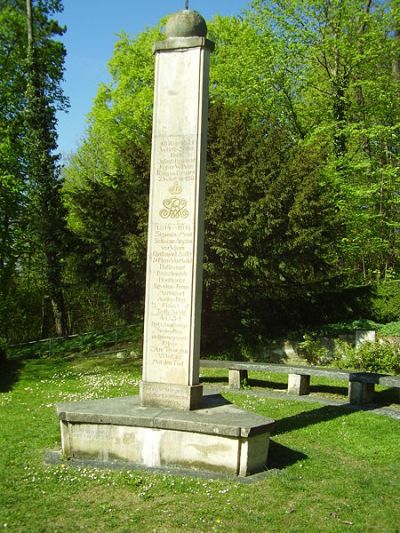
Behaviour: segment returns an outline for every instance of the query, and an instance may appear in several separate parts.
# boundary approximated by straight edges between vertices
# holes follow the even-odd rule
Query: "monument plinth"
[[[204,209],[209,55],[214,45],[206,39],[207,27],[203,18],[194,11],[184,10],[170,17],[166,29],[167,39],[155,45],[156,67],[151,172],[143,364],[143,379],[140,386],[140,397],[117,398],[56,405],[61,427],[62,452],[66,458],[93,464],[121,463],[156,468],[178,468],[218,472],[239,476],[246,476],[263,470],[266,464],[272,420],[237,408],[219,395],[203,395],[203,389],[199,382],[199,355],[204,223]]]
[[[149,407],[159,406],[190,410],[201,406],[202,387],[199,383],[199,353],[201,308],[204,220],[204,205],[208,95],[209,56],[214,44],[206,39],[207,29],[204,19],[197,12],[186,10],[171,16],[166,27],[167,39],[154,45],[155,63],[155,84],[149,219],[143,361],[143,379],[140,390],[141,404]]]

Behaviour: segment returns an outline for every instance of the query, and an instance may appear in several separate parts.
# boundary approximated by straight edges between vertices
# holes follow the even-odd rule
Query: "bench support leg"
[[[240,370],[233,369],[229,369],[229,387],[235,389],[240,389],[246,380],[247,383],[248,377],[248,371],[245,369],[238,369]]]
[[[349,403],[359,405],[369,403],[373,401],[374,393],[374,384],[370,383],[366,383],[354,381],[349,381]]]
[[[288,394],[299,395],[305,395],[309,394],[310,390],[310,375],[293,374],[289,374],[288,377],[288,391],[287,389]]]

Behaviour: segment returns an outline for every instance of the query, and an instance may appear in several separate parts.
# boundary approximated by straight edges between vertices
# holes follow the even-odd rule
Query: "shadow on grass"
[[[313,385],[311,384],[310,388],[310,392],[315,393],[332,394],[341,395],[345,397],[347,397],[348,392],[348,388],[345,386],[322,385]]]
[[[309,457],[303,453],[289,448],[279,443],[270,440],[270,445],[268,454],[267,469],[283,469],[292,465],[299,461],[305,460]]]
[[[252,379],[247,379],[247,386],[253,387],[266,388],[277,390],[287,390],[287,383],[274,382],[262,380]],[[216,376],[212,377],[208,376],[203,376],[199,378],[201,383],[213,383],[228,384],[229,382],[228,377],[220,376]]]
[[[0,362],[0,392],[9,392],[12,388],[14,384],[18,381],[22,368],[25,364],[20,360],[5,360]]]
[[[307,427],[316,424],[329,421],[344,416],[352,415],[356,410],[347,404],[344,405],[336,406],[324,406],[314,410],[301,412],[301,413],[276,421],[274,427],[273,434],[278,435],[282,434]],[[374,405],[366,405],[361,408],[366,411],[374,409]]]
[[[200,377],[200,383],[228,383],[228,377],[218,377],[220,376],[215,377],[204,376]]]
[[[261,380],[253,379],[249,379],[248,381],[248,385],[252,387],[266,388],[276,390],[287,390],[287,385],[286,383]]]
[[[329,394],[341,395],[346,397],[349,389],[345,386],[321,385],[310,385],[310,392],[316,393]],[[287,391],[287,383],[268,381],[262,380],[248,379],[248,385],[254,387],[265,388],[269,389]]]
[[[400,389],[394,388],[389,388],[379,391],[375,391],[374,396],[374,400],[373,398],[374,403],[384,406],[388,406],[392,404],[400,404]]]

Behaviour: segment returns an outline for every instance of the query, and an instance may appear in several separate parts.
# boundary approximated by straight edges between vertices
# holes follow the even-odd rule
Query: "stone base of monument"
[[[247,476],[264,470],[267,459],[270,434],[274,421],[270,419],[244,411],[231,404],[219,395],[205,395],[201,407],[194,411],[183,411],[170,408],[142,407],[137,396],[131,397],[58,404],[57,411],[61,425],[62,451],[65,459],[86,459],[108,463],[114,461],[131,465],[156,468],[181,469],[222,473],[237,476]]]

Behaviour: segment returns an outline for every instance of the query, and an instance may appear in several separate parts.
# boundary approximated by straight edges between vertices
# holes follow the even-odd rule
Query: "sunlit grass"
[[[277,421],[270,452],[270,476],[249,486],[234,480],[191,478],[137,471],[118,472],[69,467],[68,463],[58,466],[46,466],[43,461],[45,449],[60,449],[60,438],[55,406],[57,402],[122,396],[137,393],[142,368],[138,360],[115,357],[79,357],[20,361],[8,366],[8,379],[3,372],[0,381],[0,529],[12,531],[161,531],[345,531],[397,531],[400,520],[400,454],[399,450],[400,422],[370,413],[353,411],[343,406],[327,406],[283,399],[256,397],[245,390],[242,394],[224,393],[227,399],[250,411],[273,418]],[[207,370],[203,379],[217,386],[223,385],[226,374]],[[256,375],[258,381],[272,383],[278,390],[288,376]]]

